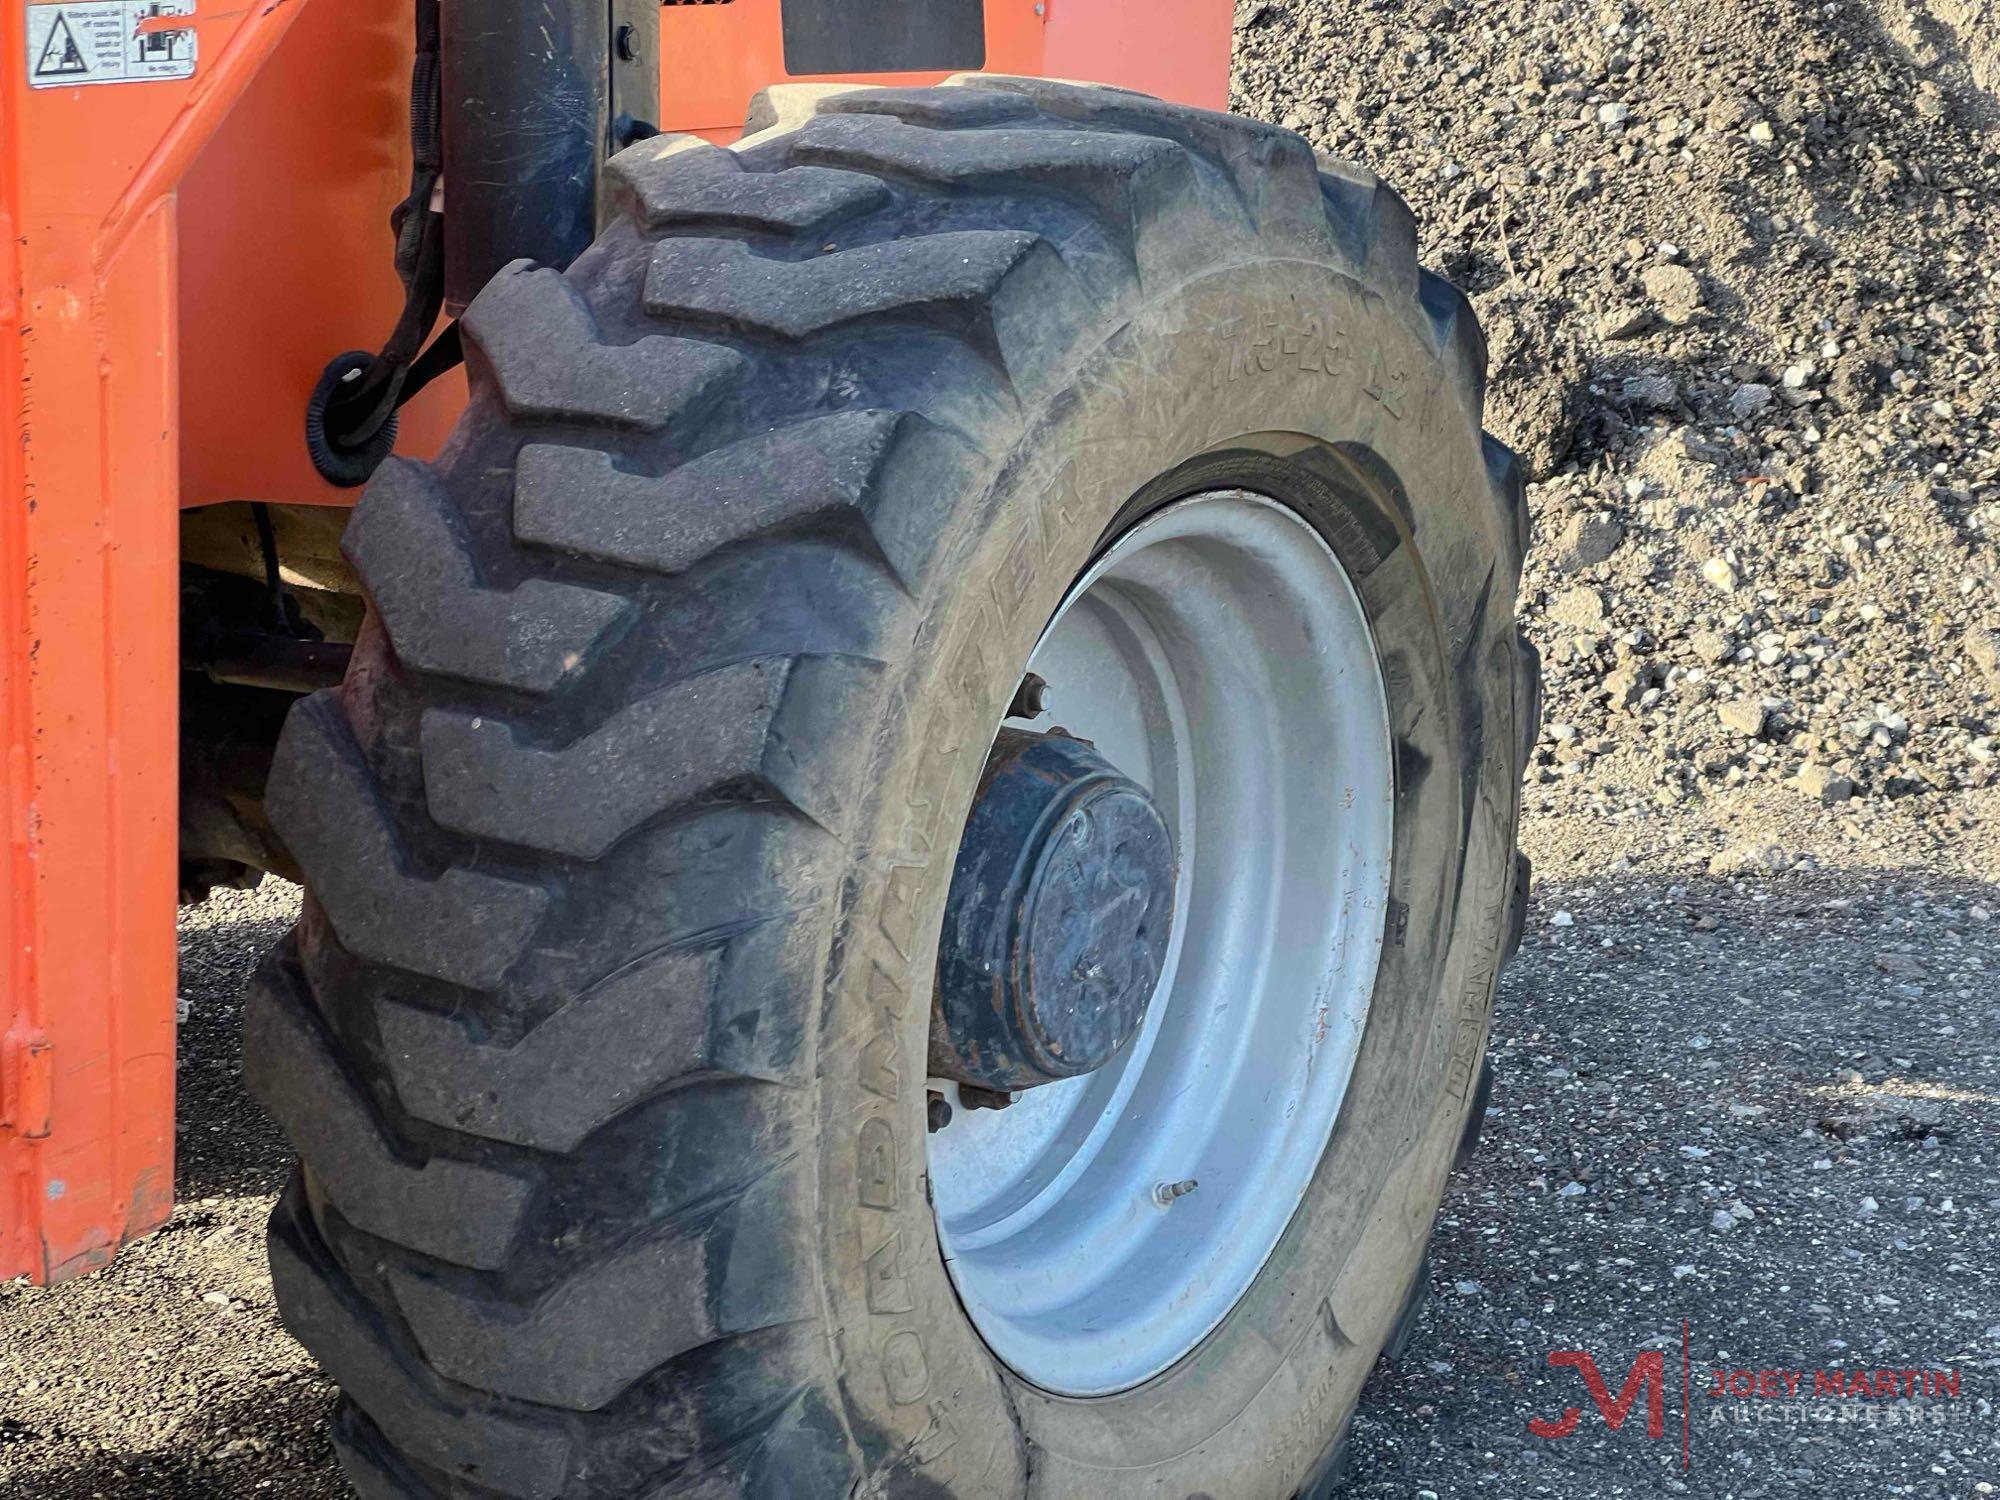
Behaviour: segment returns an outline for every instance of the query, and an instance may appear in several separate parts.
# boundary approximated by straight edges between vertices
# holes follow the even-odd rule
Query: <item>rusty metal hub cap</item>
[[[1289,1225],[1332,1135],[1365,1027],[1385,930],[1393,811],[1390,730],[1381,669],[1360,597],[1324,539],[1289,508],[1245,491],[1196,495],[1157,512],[1119,538],[1077,583],[1051,622],[1029,666],[1049,683],[1050,711],[1041,721],[1011,720],[1003,734],[1059,725],[1076,739],[997,744],[992,767],[1044,756],[1050,791],[1001,838],[974,826],[995,809],[981,796],[966,833],[1014,895],[947,898],[967,931],[943,933],[942,954],[972,967],[959,981],[1014,1049],[1007,1062],[1061,1078],[1016,1091],[1010,1108],[966,1110],[960,1079],[974,1079],[953,1023],[930,1085],[954,1108],[929,1138],[928,1171],[946,1263],[967,1313],[994,1353],[1025,1379],[1057,1394],[1093,1397],[1135,1387],[1189,1354],[1243,1296]]]
[[[958,854],[941,940],[931,1052],[931,1072],[993,1092],[1025,1091],[1102,1068],[1135,1035],[1162,972],[1171,928],[1175,873],[1171,835],[1150,794],[1079,739],[1007,728],[997,736]]]

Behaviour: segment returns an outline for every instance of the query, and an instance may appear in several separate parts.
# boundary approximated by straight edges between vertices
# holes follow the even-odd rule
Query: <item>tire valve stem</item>
[[[1157,1204],[1163,1208],[1172,1206],[1174,1201],[1191,1193],[1198,1187],[1198,1180],[1190,1178],[1174,1182],[1163,1182],[1156,1185],[1153,1196]]]

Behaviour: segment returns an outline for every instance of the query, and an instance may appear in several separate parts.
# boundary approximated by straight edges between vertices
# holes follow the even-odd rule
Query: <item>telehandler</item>
[[[0,14],[0,330],[7,949],[0,1001],[0,1276],[75,1277],[166,1220],[172,1205],[176,904],[274,872],[305,886],[303,913],[246,1000],[246,1077],[302,1158],[269,1228],[281,1315],[343,1390],[334,1442],[365,1497],[886,1497],[1291,1500],[1329,1491],[1361,1381],[1411,1324],[1446,1173],[1479,1131],[1493,985],[1523,920],[1517,783],[1539,714],[1537,664],[1513,617],[1528,522],[1513,456],[1481,430],[1485,346],[1465,297],[1418,265],[1411,213],[1375,176],[1226,105],[1229,0],[11,0]]]

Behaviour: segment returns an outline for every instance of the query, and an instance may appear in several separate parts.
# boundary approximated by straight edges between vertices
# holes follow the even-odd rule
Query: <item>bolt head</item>
[[[1036,673],[1031,672],[1024,675],[1009,706],[1008,717],[1031,719],[1040,717],[1047,711],[1049,700],[1049,689],[1047,681]]]

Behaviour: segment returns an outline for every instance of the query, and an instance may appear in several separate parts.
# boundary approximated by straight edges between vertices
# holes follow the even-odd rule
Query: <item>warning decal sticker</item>
[[[30,85],[37,88],[185,79],[196,71],[196,34],[191,24],[175,29],[171,18],[192,18],[196,0],[64,0],[60,3],[32,3],[27,6],[26,59]]]

